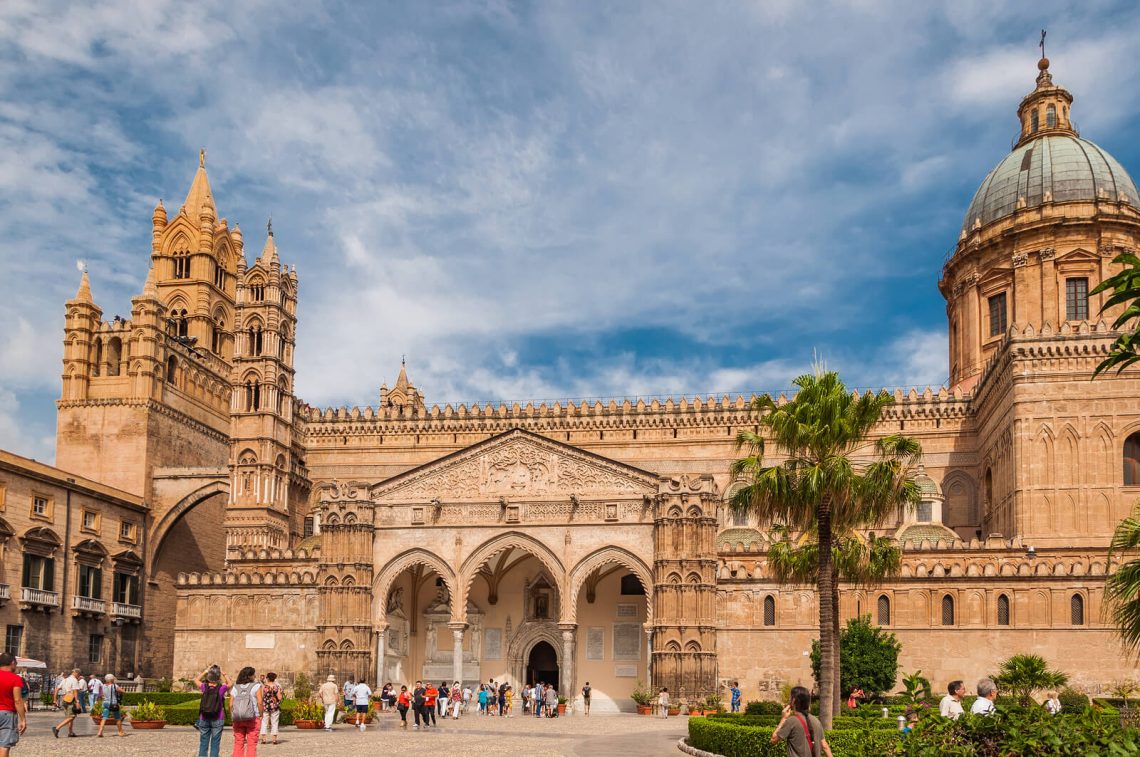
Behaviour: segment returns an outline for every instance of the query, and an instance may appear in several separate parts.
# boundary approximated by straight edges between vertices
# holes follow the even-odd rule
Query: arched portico
[[[460,573],[461,592],[457,602],[453,603],[455,614],[453,619],[457,622],[466,622],[467,602],[471,587],[481,568],[491,559],[506,550],[517,549],[534,557],[546,568],[560,598],[565,597],[565,571],[561,561],[547,545],[530,535],[517,531],[510,531],[490,539],[475,549],[463,563]],[[561,607],[555,616],[561,615]]]
[[[148,564],[147,572],[149,580],[155,580],[159,555],[171,530],[194,508],[213,497],[224,494],[228,497],[230,488],[228,480],[223,479],[210,482],[185,495],[164,513],[151,528],[147,540],[149,555],[146,556]]]
[[[611,546],[601,548],[579,561],[570,574],[568,583],[569,591],[560,616],[562,624],[576,624],[579,593],[586,582],[595,572],[610,565],[616,564],[630,571],[638,580],[645,591],[646,607],[646,621],[651,622],[653,615],[652,598],[653,588],[652,573],[649,567],[637,556],[621,547]]]

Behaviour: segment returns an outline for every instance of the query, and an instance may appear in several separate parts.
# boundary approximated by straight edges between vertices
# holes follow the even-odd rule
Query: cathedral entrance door
[[[559,684],[559,668],[557,654],[553,646],[544,641],[540,641],[531,649],[528,659],[526,674],[527,682],[532,684],[539,681],[551,684],[557,689]]]

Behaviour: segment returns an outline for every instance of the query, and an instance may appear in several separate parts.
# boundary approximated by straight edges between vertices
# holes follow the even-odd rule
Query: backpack
[[[259,715],[254,690],[259,684],[252,682],[235,686],[232,691],[232,705],[231,720],[237,722],[255,720]]]
[[[215,720],[221,710],[220,686],[207,686],[201,697],[199,711],[199,718],[206,720]]]

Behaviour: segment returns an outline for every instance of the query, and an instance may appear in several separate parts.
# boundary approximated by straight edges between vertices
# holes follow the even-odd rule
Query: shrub
[[[708,717],[689,719],[689,745],[727,757],[784,757],[788,752],[784,743],[771,744],[770,740],[774,727],[760,727],[740,724],[741,719],[734,720]],[[827,732],[826,737],[835,755],[858,757],[880,757],[891,752],[898,739],[896,730],[876,728],[872,730],[861,730],[855,729]]]
[[[202,695],[198,692],[125,692],[122,698],[122,705],[127,706],[138,706],[144,701],[150,701],[157,705],[171,706],[193,701],[196,707]]]
[[[292,717],[293,721],[302,720],[322,720],[324,716],[324,706],[312,699],[298,702],[292,709]]]
[[[646,706],[652,704],[654,697],[654,693],[647,687],[643,681],[637,680],[635,684],[632,692],[630,696],[637,705]]]
[[[923,719],[911,735],[901,741],[899,754],[929,756],[949,754],[965,757],[997,755],[1017,755],[1021,757],[1083,757],[1087,755],[1130,754],[1140,749],[1140,738],[1136,732],[1122,730],[1118,725],[1088,710],[1080,714],[1068,716],[1051,716],[1042,708],[1000,710],[989,716],[964,715],[955,721],[935,716]]]
[[[168,677],[162,677],[156,683],[157,692],[171,692],[172,688],[172,680]]]
[[[779,716],[782,712],[782,704],[775,701],[752,701],[745,704],[744,713],[747,715],[770,715]]]
[[[923,671],[919,670],[912,674],[904,676],[902,680],[905,690],[900,698],[902,704],[909,704],[917,708],[927,701],[933,698],[932,688],[930,680],[922,675]]]
[[[1061,672],[1050,669],[1045,659],[1038,655],[1014,655],[1003,662],[999,673],[992,678],[1000,690],[1004,688],[1017,700],[1022,707],[1029,707],[1033,702],[1033,694],[1038,691],[1049,689],[1058,689],[1065,686],[1068,681],[1068,676]]]
[[[159,707],[148,699],[144,699],[142,703],[133,709],[130,714],[133,720],[148,721],[158,721],[166,719],[166,712],[165,708]]]
[[[844,693],[860,687],[870,697],[893,689],[897,678],[898,666],[897,661],[901,646],[894,634],[872,625],[870,615],[848,619],[846,628],[840,632],[840,688]],[[811,659],[814,677],[818,685],[820,670],[820,659],[819,644],[817,640],[812,643]]]
[[[302,701],[310,699],[313,693],[312,684],[308,676],[302,672],[295,675],[293,687],[294,698]]]
[[[40,693],[40,700],[42,705],[47,706],[51,706],[54,702],[54,697],[50,691],[44,691]]]
[[[1057,694],[1062,707],[1062,711],[1072,713],[1081,712],[1090,705],[1090,700],[1087,695],[1070,687],[1066,687]]]

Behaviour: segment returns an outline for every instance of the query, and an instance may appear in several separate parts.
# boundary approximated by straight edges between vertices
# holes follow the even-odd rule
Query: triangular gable
[[[371,499],[390,502],[471,501],[492,501],[502,497],[532,499],[563,499],[575,494],[584,498],[626,497],[657,494],[659,478],[654,474],[521,429],[516,428],[389,479],[371,488]]]

